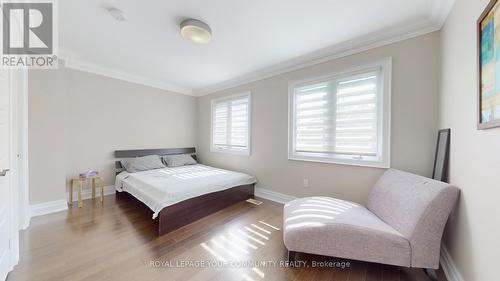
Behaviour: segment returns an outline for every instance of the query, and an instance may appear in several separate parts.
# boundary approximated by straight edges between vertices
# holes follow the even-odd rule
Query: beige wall
[[[114,183],[114,167],[113,150],[120,149],[153,148],[194,146],[195,142],[196,103],[195,98],[105,77],[62,67],[54,71],[29,71],[29,142],[30,164],[30,204],[65,199],[66,179],[88,169],[96,169],[104,176],[106,186]]]
[[[204,163],[246,172],[256,175],[259,181],[258,186],[282,193],[299,196],[318,194],[335,196],[360,202],[365,202],[372,185],[384,170],[382,169],[287,160],[288,85],[289,81],[313,77],[372,62],[387,57],[393,57],[392,89],[392,167],[431,176],[438,116],[439,50],[439,33],[432,33],[427,35],[404,41],[358,54],[309,67],[199,98],[198,103],[198,125],[197,146],[200,159]],[[252,91],[252,112],[251,157],[209,152],[210,137],[210,100],[215,97],[248,91]],[[306,190],[302,187],[304,178],[308,178],[310,187]]]
[[[440,112],[441,127],[450,127],[452,131],[451,138],[450,181],[462,189],[461,197],[458,208],[450,223],[446,232],[446,245],[464,280],[498,280],[498,251],[500,247],[500,226],[498,216],[500,212],[499,200],[500,196],[500,128],[481,131],[476,129],[477,100],[476,55],[476,21],[490,0],[457,0],[454,7],[443,28],[441,37],[442,73]]]
[[[439,32],[426,35],[284,74],[197,99],[135,84],[65,68],[54,71],[31,71],[29,80],[30,201],[31,205],[65,198],[66,179],[82,171],[97,168],[105,177],[106,185],[113,184],[113,150],[121,149],[192,146],[196,143],[200,159],[205,163],[221,167],[248,172],[257,176],[261,187],[296,196],[318,194],[335,196],[364,203],[372,185],[381,174],[383,169],[287,160],[288,85],[289,81],[317,76],[372,62],[387,57],[393,57],[392,90],[392,167],[410,171],[427,176],[431,173],[438,117]],[[223,95],[237,93],[248,90],[252,91],[252,153],[250,157],[209,152],[210,120],[210,99]],[[304,177],[308,178],[310,187],[306,189],[302,187]]]

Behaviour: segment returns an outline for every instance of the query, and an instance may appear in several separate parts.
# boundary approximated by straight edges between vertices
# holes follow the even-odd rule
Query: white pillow
[[[165,168],[166,167],[162,162],[159,156],[157,155],[150,155],[148,156],[140,157],[122,160],[121,162],[123,167],[130,173],[155,169]]]
[[[162,157],[163,162],[169,167],[175,167],[187,165],[192,165],[197,164],[197,161],[189,154],[181,154],[179,155],[167,155]]]

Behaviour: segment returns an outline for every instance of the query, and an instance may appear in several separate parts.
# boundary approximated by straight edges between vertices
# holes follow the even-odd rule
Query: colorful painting
[[[490,3],[478,22],[479,42],[480,83],[479,106],[479,128],[483,129],[500,126],[500,2],[495,0]]]

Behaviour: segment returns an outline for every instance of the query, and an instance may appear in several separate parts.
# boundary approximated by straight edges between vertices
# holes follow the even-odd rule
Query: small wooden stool
[[[73,178],[70,180],[69,195],[69,204],[72,205],[73,203],[73,187],[75,182],[77,183],[78,199],[78,206],[80,209],[83,205],[82,200],[82,192],[84,184],[86,183],[88,179],[90,179],[92,183],[92,198],[95,198],[96,194],[96,181],[100,182],[98,183],[100,188],[100,200],[101,204],[103,202],[104,190],[103,178],[100,176],[94,176],[92,177],[87,178],[83,178],[77,177],[78,178]]]

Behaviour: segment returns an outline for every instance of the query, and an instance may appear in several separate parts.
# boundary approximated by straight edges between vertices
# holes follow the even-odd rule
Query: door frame
[[[11,145],[10,150],[10,202],[11,210],[9,211],[10,237],[10,265],[9,272],[19,263],[19,230],[27,228],[30,220],[29,203],[29,177],[28,154],[28,69],[22,69],[20,70],[7,70],[9,84],[8,88],[9,96],[10,141]]]
[[[21,230],[27,229],[30,223],[29,192],[29,162],[28,122],[28,69],[17,70],[14,81],[16,97],[16,103],[17,117],[16,122],[17,149],[18,175],[18,196],[19,212],[17,228]]]

